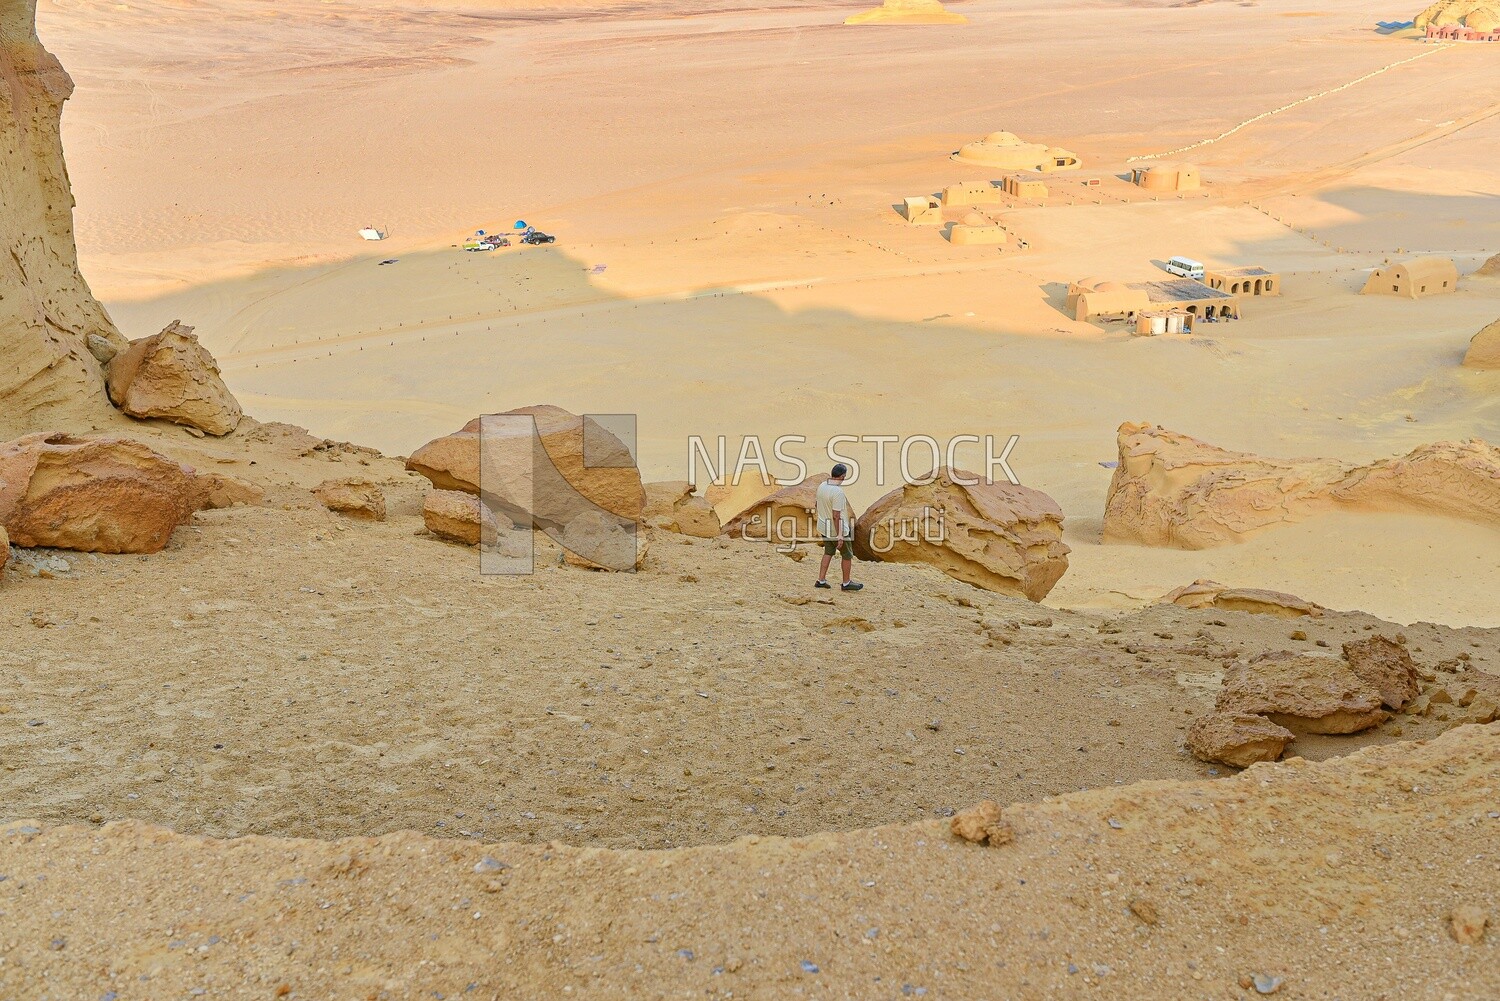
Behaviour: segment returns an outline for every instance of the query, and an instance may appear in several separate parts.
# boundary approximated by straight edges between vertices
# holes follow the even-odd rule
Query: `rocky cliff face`
[[[74,205],[60,140],[60,115],[74,84],[61,65],[41,44],[35,32],[35,0],[0,0],[0,433],[20,433],[67,416],[71,426],[115,420],[104,390],[102,366],[90,349],[90,335],[101,353],[125,343],[78,270],[72,218]]]

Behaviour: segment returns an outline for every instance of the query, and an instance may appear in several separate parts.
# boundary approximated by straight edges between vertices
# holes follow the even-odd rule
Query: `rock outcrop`
[[[720,534],[721,526],[714,508],[705,497],[696,496],[693,485],[686,481],[664,481],[644,484],[645,502],[641,519],[649,526],[674,533],[703,538],[712,538]]]
[[[1200,717],[1191,724],[1186,734],[1186,745],[1191,753],[1201,760],[1226,764],[1244,769],[1254,763],[1278,760],[1295,735],[1289,730],[1260,715],[1250,713],[1215,711]]]
[[[1176,589],[1159,599],[1158,604],[1174,604],[1188,608],[1211,608],[1291,618],[1298,617],[1321,617],[1326,610],[1321,606],[1287,593],[1255,588],[1233,588],[1211,580],[1201,578],[1190,584]]]
[[[856,554],[864,560],[927,564],[952,577],[983,589],[1041,601],[1066,571],[1069,547],[1062,542],[1063,511],[1048,495],[1028,487],[984,481],[980,476],[960,469],[939,468],[928,484],[905,484],[878,499],[857,521],[854,543]]]
[[[1482,369],[1500,369],[1500,318],[1483,328],[1472,338],[1462,363],[1466,367]]]
[[[365,480],[354,478],[345,478],[325,481],[314,488],[313,494],[329,510],[357,519],[381,522],[386,521],[387,509],[385,494],[379,485]]]
[[[1441,442],[1422,446],[1403,457],[1351,467],[1330,459],[1281,460],[1226,450],[1160,427],[1128,423],[1119,428],[1119,460],[1107,496],[1103,526],[1104,540],[1195,550],[1240,542],[1275,526],[1291,524],[1330,510],[1414,511],[1492,524],[1500,517],[1500,449],[1476,439],[1461,443]]]
[[[0,520],[15,545],[110,553],[155,553],[164,548],[177,527],[189,520],[196,506],[195,472],[170,460],[138,442],[118,438],[82,439],[63,434],[36,434],[0,446]]]
[[[1297,733],[1346,734],[1374,727],[1389,717],[1382,707],[1382,697],[1340,658],[1283,652],[1262,654],[1247,661],[1236,661],[1228,667],[1215,705],[1218,712],[1260,715]]]
[[[424,497],[423,518],[427,529],[440,539],[476,547],[488,536],[492,538],[498,533],[498,526],[477,495],[461,491],[432,490]]]
[[[1461,25],[1484,33],[1500,28],[1500,3],[1495,0],[1439,0],[1426,8],[1414,18],[1414,27],[1424,29],[1429,25],[1440,27],[1448,25]]]
[[[140,419],[161,419],[190,426],[219,437],[231,433],[242,419],[242,408],[222,380],[217,363],[193,333],[193,329],[175,321],[158,334],[132,341],[108,363],[106,386],[110,400],[127,415]]]
[[[884,0],[883,5],[872,10],[849,16],[843,21],[847,25],[870,24],[964,24],[969,20],[964,15],[947,11],[939,0]]]
[[[72,93],[73,83],[58,61],[42,47],[35,31],[35,0],[7,0],[0,4],[0,434],[17,434],[63,423],[101,425],[113,417],[105,395],[101,365],[89,346],[91,340],[105,347],[123,348],[124,341],[78,271],[72,216],[74,203],[63,155],[59,131],[62,106]]]
[[[551,405],[515,409],[498,416],[534,418],[534,434],[531,421],[499,422],[483,458],[490,466],[481,473],[481,417],[469,422],[459,431],[424,445],[407,460],[407,468],[423,474],[439,489],[479,494],[483,483],[487,501],[495,512],[509,515],[515,524],[533,523],[541,528],[561,530],[582,513],[600,509],[622,521],[635,522],[641,518],[645,497],[639,474],[628,447],[602,425]]]

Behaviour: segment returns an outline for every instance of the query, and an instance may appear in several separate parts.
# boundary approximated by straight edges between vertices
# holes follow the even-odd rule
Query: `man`
[[[821,561],[819,577],[815,584],[816,588],[831,588],[826,578],[834,553],[842,552],[842,591],[860,591],[864,585],[851,581],[853,551],[852,544],[854,520],[850,504],[841,484],[848,474],[848,467],[840,462],[832,468],[830,478],[819,486],[816,493],[816,511],[817,529],[823,541],[824,554]]]

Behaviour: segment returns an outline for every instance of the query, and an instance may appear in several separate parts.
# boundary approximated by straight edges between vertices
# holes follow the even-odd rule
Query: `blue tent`
[[[527,223],[523,220],[517,220],[514,224],[513,228],[516,230],[524,230],[529,228]]]

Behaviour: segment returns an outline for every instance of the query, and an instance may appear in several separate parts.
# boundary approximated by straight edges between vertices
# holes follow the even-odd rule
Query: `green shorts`
[[[822,543],[825,556],[831,556],[840,551],[844,560],[853,560],[852,540],[846,538],[840,541],[824,538]]]

